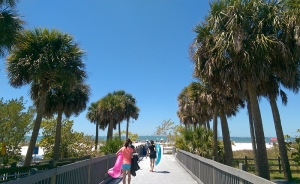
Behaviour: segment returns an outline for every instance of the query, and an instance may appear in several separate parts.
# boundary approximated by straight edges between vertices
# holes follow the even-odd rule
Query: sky
[[[209,11],[209,0],[129,0],[123,1],[117,0],[21,0],[17,7],[19,13],[26,22],[25,29],[41,28],[56,29],[72,35],[86,53],[84,60],[88,74],[87,84],[91,86],[91,94],[89,104],[97,101],[108,93],[118,90],[124,90],[135,97],[140,111],[139,119],[130,123],[128,130],[141,136],[154,135],[157,127],[165,120],[171,119],[175,124],[181,124],[176,113],[178,109],[177,97],[183,88],[195,80],[192,75],[193,65],[189,56],[189,47],[196,35],[193,31],[196,25],[202,21]],[[280,100],[278,102],[284,134],[294,136],[299,134],[295,131],[300,128],[298,113],[300,98],[298,94],[285,90],[288,95],[288,106],[283,106]],[[22,97],[28,101],[27,106],[32,104],[29,94],[29,85],[16,89],[9,85],[5,70],[5,59],[2,59],[0,70],[0,81],[1,89],[0,96],[5,100]],[[228,121],[231,137],[250,137],[248,115],[246,109],[241,109],[236,117],[229,118]],[[265,137],[276,137],[270,105],[266,99],[260,99],[260,106],[263,122]],[[74,120],[73,130],[90,135],[95,135],[95,126],[86,117],[87,110],[76,117],[73,116],[69,119]],[[99,136],[106,136],[107,130],[99,130]],[[122,130],[127,129],[124,121],[121,125]],[[219,134],[221,137],[221,130],[219,125]]]

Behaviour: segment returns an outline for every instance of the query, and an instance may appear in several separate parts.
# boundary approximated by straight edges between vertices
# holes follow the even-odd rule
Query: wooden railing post
[[[242,171],[246,171],[246,169],[245,164],[241,163],[239,163],[239,169],[244,170]]]
[[[246,165],[242,163],[239,163],[239,169],[244,170],[242,171],[246,171]],[[239,184],[244,184],[244,183],[243,179],[239,178]]]
[[[278,158],[278,163],[279,169],[279,173],[281,173],[281,160],[279,155]]]
[[[57,160],[52,160],[51,162],[50,160],[49,166],[53,168],[51,169],[56,169],[57,164]],[[56,184],[56,171],[53,176],[51,178],[51,184]]]
[[[88,184],[92,183],[91,182],[90,180],[91,176],[91,163],[89,163],[88,168]]]
[[[245,163],[244,161],[245,166],[245,170],[243,171],[248,171],[248,160],[246,155],[245,158]]]

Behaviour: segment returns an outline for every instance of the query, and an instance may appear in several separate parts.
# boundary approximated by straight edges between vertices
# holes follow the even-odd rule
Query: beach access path
[[[162,155],[160,163],[156,166],[154,168],[154,172],[150,172],[150,161],[149,156],[146,160],[146,157],[140,157],[139,166],[140,166],[140,170],[136,171],[136,176],[131,176],[131,183],[134,184],[153,184],[158,183],[179,184],[184,184],[182,183],[191,184],[197,184],[197,183],[191,176],[176,160],[174,155],[167,154],[163,154],[165,155]],[[122,177],[119,177],[108,182],[108,184],[117,184],[122,183]]]

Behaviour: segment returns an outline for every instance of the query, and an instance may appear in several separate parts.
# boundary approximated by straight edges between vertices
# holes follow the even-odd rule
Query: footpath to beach
[[[141,157],[139,162],[140,170],[137,171],[135,177],[131,176],[131,183],[136,184],[153,184],[158,183],[179,184],[184,184],[182,183],[191,184],[198,184],[185,169],[176,161],[174,156],[169,154],[164,154],[166,155],[162,155],[160,163],[156,166],[154,168],[154,172],[150,172],[150,162],[149,158]],[[108,182],[108,184],[117,184],[122,183],[122,177],[119,177]]]

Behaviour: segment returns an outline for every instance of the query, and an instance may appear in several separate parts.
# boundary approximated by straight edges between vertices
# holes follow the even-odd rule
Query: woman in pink
[[[123,184],[126,184],[126,170],[128,174],[128,184],[130,184],[131,179],[131,175],[130,171],[131,167],[131,162],[133,150],[130,146],[131,146],[131,140],[130,139],[126,139],[125,145],[115,154],[119,155],[117,154],[122,153],[123,157],[122,174],[123,172]]]

